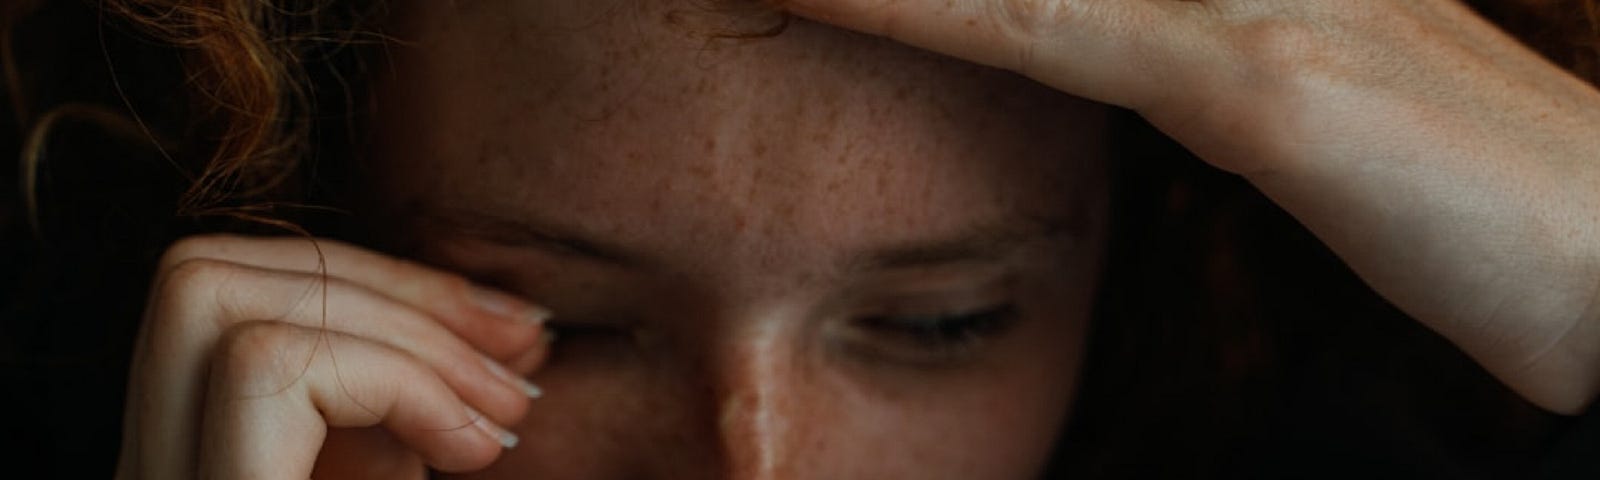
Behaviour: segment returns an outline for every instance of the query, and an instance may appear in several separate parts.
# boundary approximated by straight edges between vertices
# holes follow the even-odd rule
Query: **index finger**
[[[550,311],[508,294],[475,285],[464,277],[334,240],[296,237],[268,238],[225,235],[187,237],[171,247],[161,261],[160,271],[164,275],[171,267],[192,259],[205,258],[221,260],[259,268],[303,272],[325,272],[328,276],[345,280],[428,314],[449,330],[490,355],[502,360],[515,357],[534,346]]]

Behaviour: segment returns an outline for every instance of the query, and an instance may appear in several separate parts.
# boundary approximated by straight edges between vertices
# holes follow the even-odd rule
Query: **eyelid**
[[[1007,300],[1000,303],[979,306],[970,311],[942,316],[902,317],[867,317],[853,319],[839,338],[838,345],[857,356],[885,365],[925,369],[942,369],[958,367],[978,360],[989,341],[1002,335],[1020,318],[1015,304]],[[899,318],[912,318],[900,323]]]
[[[896,314],[867,316],[862,318],[872,320],[886,320],[892,323],[931,323],[941,321],[957,320],[974,317],[988,316],[1002,313],[1015,308],[1011,303],[1004,301],[994,303],[979,304],[971,307],[955,309],[942,309]]]
[[[862,306],[859,316],[930,316],[959,314],[994,305],[1011,296],[1010,281],[1002,280],[986,282],[977,286],[967,286],[955,288],[913,288],[908,291],[886,292],[860,299],[857,303]]]

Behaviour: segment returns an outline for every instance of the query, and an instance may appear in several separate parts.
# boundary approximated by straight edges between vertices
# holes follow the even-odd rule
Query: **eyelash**
[[[1013,304],[999,304],[962,313],[929,315],[874,316],[860,319],[858,323],[870,330],[897,336],[921,349],[941,357],[951,357],[966,353],[980,341],[1003,331],[1016,317],[1016,310]]]
[[[918,366],[953,366],[972,357],[985,340],[998,336],[1016,321],[1018,314],[1015,304],[1003,303],[961,312],[924,315],[884,315],[861,317],[853,322],[862,335],[850,342],[857,351],[895,363]],[[552,352],[552,361],[564,356],[575,340],[580,343],[630,341],[627,334],[613,327],[552,319],[546,326],[563,338]]]

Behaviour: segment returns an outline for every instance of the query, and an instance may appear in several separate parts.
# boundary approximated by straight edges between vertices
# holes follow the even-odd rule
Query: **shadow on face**
[[[888,42],[797,20],[773,38],[728,41],[707,34],[725,26],[748,28],[748,12],[728,16],[691,1],[490,1],[416,5],[400,18],[405,45],[393,50],[393,75],[378,82],[375,132],[378,169],[371,202],[390,209],[383,229],[410,240],[417,257],[551,306],[560,338],[550,362],[532,378],[547,391],[517,430],[524,442],[480,477],[489,478],[1028,478],[1043,465],[1069,407],[1104,236],[1103,110],[1011,75],[910,50]]]

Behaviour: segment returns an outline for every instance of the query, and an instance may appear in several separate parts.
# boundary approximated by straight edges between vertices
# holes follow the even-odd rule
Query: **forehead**
[[[426,1],[404,17],[392,77],[380,82],[379,125],[383,153],[394,189],[424,201],[570,217],[561,220],[636,243],[699,245],[776,245],[776,237],[816,245],[845,244],[898,230],[954,230],[1006,216],[1064,216],[1085,192],[1099,193],[1094,165],[1101,161],[1102,110],[1008,74],[908,49],[889,42],[796,20],[776,37],[744,40],[716,38],[716,33],[761,31],[776,24],[778,17],[745,11],[729,13],[706,1],[485,1],[450,6]]]

